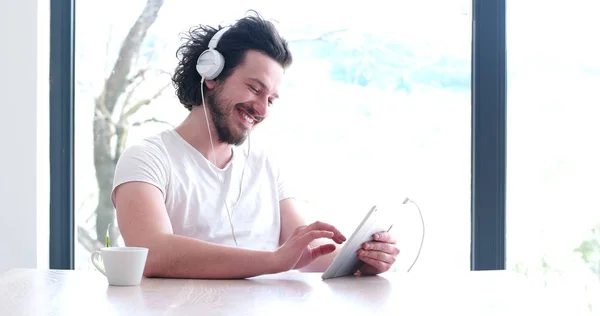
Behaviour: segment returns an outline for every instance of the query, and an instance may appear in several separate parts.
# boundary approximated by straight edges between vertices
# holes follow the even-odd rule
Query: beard
[[[207,108],[215,128],[219,141],[232,145],[238,146],[244,143],[251,130],[241,125],[236,129],[232,122],[232,117],[237,114],[238,109],[243,109],[247,112],[254,118],[257,116],[253,108],[244,103],[233,104],[233,102],[225,100],[223,96],[221,87],[217,87],[214,92],[207,95]]]

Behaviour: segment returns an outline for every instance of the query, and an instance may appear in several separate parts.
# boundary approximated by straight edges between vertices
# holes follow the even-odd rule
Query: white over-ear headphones
[[[208,46],[208,49],[203,52],[199,57],[197,61],[196,69],[199,74],[206,80],[211,80],[216,78],[220,74],[224,67],[225,62],[224,58],[221,53],[216,50],[217,46],[220,39],[223,35],[230,27],[226,27],[219,30],[211,39]]]

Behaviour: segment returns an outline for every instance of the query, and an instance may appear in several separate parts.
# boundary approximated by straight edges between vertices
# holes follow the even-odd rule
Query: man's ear
[[[213,80],[205,80],[206,85],[209,90],[211,90],[215,88],[216,84],[217,83]]]

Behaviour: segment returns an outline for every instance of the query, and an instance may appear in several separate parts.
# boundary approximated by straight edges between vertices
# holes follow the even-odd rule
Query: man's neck
[[[232,149],[230,144],[220,142],[217,134],[214,128],[211,125],[212,143],[214,147],[214,153],[212,148],[205,117],[201,108],[197,108],[195,107],[181,124],[175,128],[176,132],[186,141],[212,163],[216,163],[217,168],[222,168],[229,162],[232,157]]]

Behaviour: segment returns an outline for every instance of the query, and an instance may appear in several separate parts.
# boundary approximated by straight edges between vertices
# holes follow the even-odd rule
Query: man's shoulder
[[[139,158],[144,157],[149,157],[157,159],[163,159],[167,157],[168,153],[168,148],[167,143],[169,142],[170,132],[171,131],[167,130],[150,136],[145,137],[138,141],[134,143],[129,145],[122,153],[121,157],[135,157]]]
[[[164,137],[165,131],[142,139],[131,144],[120,154],[114,173],[113,186],[113,191],[121,184],[129,182],[145,182],[153,185],[160,189],[165,195],[166,186],[169,180],[170,168],[169,160],[165,145]]]

